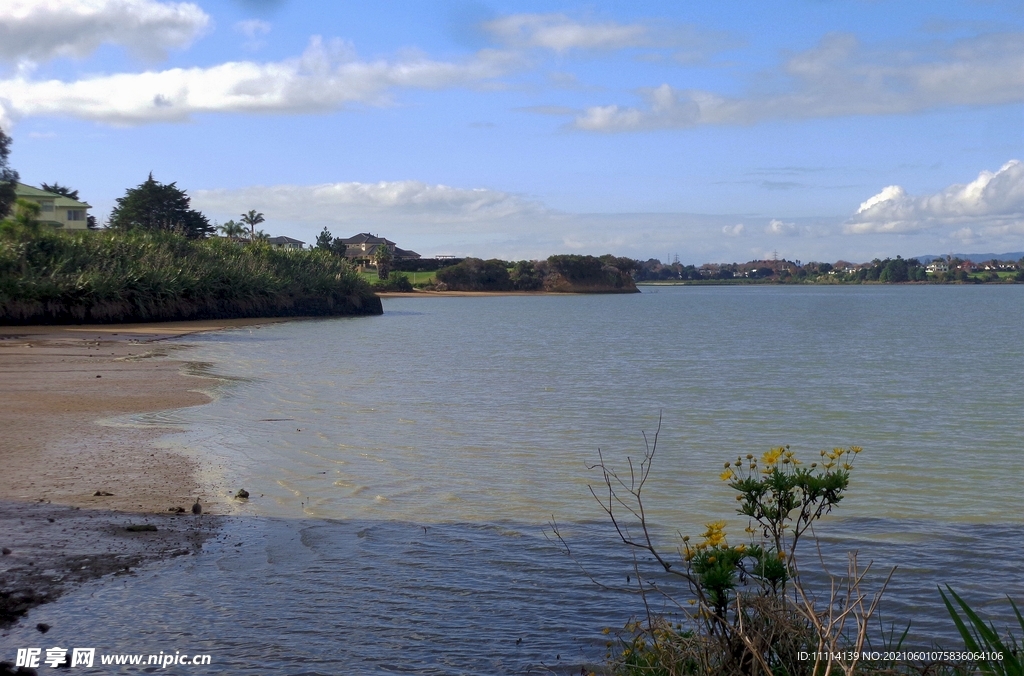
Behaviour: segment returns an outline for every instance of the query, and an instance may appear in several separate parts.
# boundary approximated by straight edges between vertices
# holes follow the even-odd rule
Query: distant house
[[[16,198],[34,202],[40,205],[41,211],[39,215],[39,222],[59,229],[72,230],[87,230],[88,209],[92,208],[89,204],[69,198],[59,194],[49,192],[23,184],[17,183],[15,187]]]
[[[305,243],[299,240],[283,236],[269,238],[267,241],[269,245],[274,248],[280,249],[299,250],[303,249]]]
[[[946,273],[949,271],[948,262],[938,257],[926,266],[926,272],[933,274]]]
[[[416,252],[398,248],[395,243],[384,238],[367,233],[361,233],[341,241],[346,245],[345,257],[356,264],[364,264],[371,263],[375,252],[381,246],[385,246],[390,250],[395,261],[418,259],[422,256]]]

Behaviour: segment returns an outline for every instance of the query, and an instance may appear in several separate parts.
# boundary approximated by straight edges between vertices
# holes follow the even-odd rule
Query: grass
[[[426,272],[402,272],[414,286],[427,284],[434,282],[436,275],[436,271],[428,271]],[[366,282],[371,285],[375,285],[380,281],[376,270],[370,269],[359,273]]]
[[[59,323],[89,323],[243,317],[358,314],[380,314],[380,304],[369,285],[342,260],[325,252],[277,250],[263,244],[241,244],[219,238],[199,240],[164,232],[96,232],[62,233],[43,228],[29,229],[7,222],[0,225],[0,324]]]

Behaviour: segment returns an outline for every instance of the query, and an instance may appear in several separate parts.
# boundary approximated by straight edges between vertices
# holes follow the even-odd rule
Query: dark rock
[[[0,676],[37,676],[37,670],[24,667],[19,667],[15,668],[11,662],[3,661],[0,664]]]
[[[38,623],[35,628],[41,633],[46,633],[50,630],[50,625],[43,623]]]
[[[3,547],[1,551],[3,556],[7,556],[11,554],[12,550],[6,547]]]
[[[113,494],[109,492],[98,490],[92,495],[97,496],[113,496]]]
[[[236,499],[248,499],[249,497],[249,492],[244,489],[239,489],[235,496]]]
[[[137,532],[156,531],[158,530],[156,526],[151,524],[133,524],[126,527],[126,530],[132,532]]]

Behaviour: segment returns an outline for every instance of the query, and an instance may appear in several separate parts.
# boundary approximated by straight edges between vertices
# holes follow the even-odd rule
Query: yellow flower
[[[725,542],[725,535],[724,531],[725,521],[718,521],[706,524],[707,530],[702,534],[703,542],[697,547],[717,547]]]
[[[771,449],[762,456],[762,461],[769,465],[772,465],[776,463],[784,453],[784,449],[780,447]]]
[[[725,469],[719,476],[720,480],[724,481],[728,481],[734,477],[734,473],[732,469]]]

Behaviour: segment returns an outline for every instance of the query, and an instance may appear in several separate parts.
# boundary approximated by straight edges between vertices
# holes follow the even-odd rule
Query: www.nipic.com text
[[[76,667],[80,666],[93,667],[97,657],[95,648],[64,648],[57,646],[50,648],[18,648],[16,656],[16,667],[36,668],[43,664],[52,668],[63,666]],[[162,651],[158,654],[99,654],[98,659],[99,665],[122,665],[155,666],[166,668],[170,666],[199,666],[211,664],[211,656],[207,654],[184,654],[179,651],[165,653]]]

